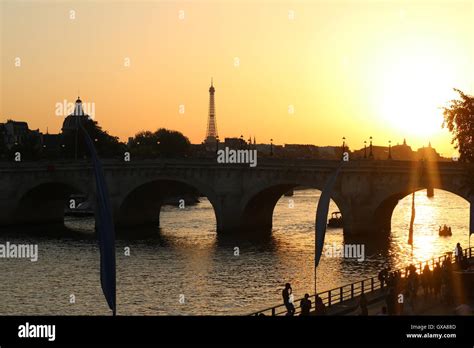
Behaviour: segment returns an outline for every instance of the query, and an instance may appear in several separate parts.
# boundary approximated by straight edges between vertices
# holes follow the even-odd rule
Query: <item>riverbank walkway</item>
[[[322,292],[317,294],[322,300],[326,308],[325,315],[360,315],[361,310],[359,305],[361,294],[364,294],[367,300],[368,315],[384,315],[381,310],[386,307],[387,285],[382,289],[378,276],[374,275],[373,277],[367,278],[360,281]],[[450,304],[440,299],[440,297],[435,298],[432,294],[425,296],[423,292],[423,288],[419,285],[418,289],[414,309],[407,303],[403,304],[403,310],[398,314],[405,315],[452,315],[459,314],[454,303]],[[422,274],[423,269],[427,264],[432,270],[437,263],[451,262],[454,264],[454,259],[451,252],[439,257],[413,265],[418,275]],[[249,314],[257,316],[279,316],[288,314],[286,308],[283,304],[281,304]],[[463,257],[472,265],[474,260],[472,256],[474,248],[468,248],[463,250]],[[301,310],[299,306],[301,299],[294,300],[295,308],[295,315],[299,315]],[[314,306],[316,295],[309,295],[313,305],[311,315],[317,315],[314,311]],[[394,271],[405,273],[407,267]],[[466,303],[472,307],[474,303]]]

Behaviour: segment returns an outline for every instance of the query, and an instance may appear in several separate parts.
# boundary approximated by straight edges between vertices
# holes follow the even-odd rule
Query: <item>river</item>
[[[314,285],[314,223],[316,207],[320,192],[316,190],[296,190],[293,197],[282,197],[275,208],[272,237],[261,242],[218,238],[215,232],[215,217],[209,201],[203,197],[200,204],[183,209],[164,207],[161,213],[161,230],[156,229],[156,237],[145,240],[117,240],[117,315],[234,315],[245,314],[280,303],[282,285],[291,281],[296,298],[312,292]],[[24,259],[0,259],[0,315],[110,315],[100,288],[98,246],[90,236],[93,230],[93,218],[66,218],[66,225],[78,233],[73,236],[63,237],[44,235],[40,229],[32,229],[26,235],[4,230],[0,236],[0,243],[38,244],[39,254],[37,263]],[[318,292],[375,275],[386,262],[393,268],[401,267],[412,261],[425,260],[453,249],[458,240],[464,248],[468,245],[469,204],[466,200],[444,191],[435,190],[435,197],[427,198],[425,190],[416,193],[416,212],[413,254],[407,242],[411,208],[411,196],[400,201],[393,214],[390,239],[377,243],[370,238],[359,240],[345,240],[341,229],[328,229],[325,245],[338,246],[345,242],[363,244],[365,249],[365,261],[323,255],[318,271]],[[438,227],[441,223],[452,226],[453,237],[438,237]],[[329,211],[336,211],[337,207],[332,203]],[[130,255],[125,255],[129,247]]]

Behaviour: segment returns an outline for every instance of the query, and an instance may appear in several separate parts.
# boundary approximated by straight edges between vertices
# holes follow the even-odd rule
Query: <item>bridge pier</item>
[[[246,204],[242,202],[243,196],[239,193],[226,193],[218,196],[219,205],[216,209],[217,229],[217,233],[224,235],[235,235],[246,236],[254,238],[258,238],[265,237],[271,234],[273,214],[273,209],[281,194],[275,195],[266,195],[265,199],[253,199]]]
[[[71,194],[80,191],[69,185],[63,184],[46,183],[38,185],[27,191],[22,196],[15,196],[11,195],[17,191],[8,192],[3,188],[0,189],[0,194],[2,198],[0,201],[0,225],[8,226],[15,225],[64,225],[64,209],[66,204],[68,204],[68,199]]]
[[[431,198],[434,197],[434,188],[432,187],[428,187],[427,190],[427,197]]]
[[[398,202],[398,200],[390,200],[383,205],[378,207],[372,204],[365,204],[357,203],[353,204],[348,207],[345,207],[343,216],[344,222],[344,234],[352,236],[362,236],[366,235],[372,238],[381,239],[385,238],[390,234],[391,228],[391,219],[393,210]]]
[[[126,200],[120,208],[118,208],[114,214],[114,222],[118,229],[126,229],[132,227],[141,226],[160,227],[160,220],[161,200],[151,200],[143,201],[139,195],[133,195]]]
[[[15,224],[37,225],[38,224],[64,224],[64,212],[65,200],[61,199],[62,200],[48,200],[43,202],[39,202],[32,200],[21,202],[13,217]]]
[[[242,214],[240,209],[241,195],[237,193],[224,193],[218,195],[218,207],[215,207],[216,218],[217,224],[217,233],[228,235],[239,233],[243,228],[242,220],[241,218]]]
[[[31,200],[23,200],[13,209],[7,204],[0,203],[0,225],[4,226],[19,225],[62,224],[64,223],[64,208],[65,200],[49,200],[42,202]]]

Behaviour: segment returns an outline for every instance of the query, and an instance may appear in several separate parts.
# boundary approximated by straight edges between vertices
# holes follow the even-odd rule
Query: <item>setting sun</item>
[[[413,136],[424,137],[433,136],[442,132],[441,126],[443,121],[442,111],[443,101],[448,101],[454,97],[452,88],[456,74],[455,68],[456,64],[447,55],[425,47],[409,47],[389,56],[383,72],[378,74],[380,81],[380,92],[379,107],[382,117],[399,132]]]

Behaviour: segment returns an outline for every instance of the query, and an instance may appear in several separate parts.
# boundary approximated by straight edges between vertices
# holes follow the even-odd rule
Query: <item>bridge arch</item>
[[[253,233],[257,233],[263,235],[270,235],[273,225],[273,214],[276,204],[285,193],[297,187],[302,186],[322,191],[325,181],[321,180],[317,182],[309,180],[303,180],[299,181],[274,181],[269,184],[258,185],[248,192],[243,198],[241,203],[242,219],[244,229]],[[344,200],[338,190],[334,190],[330,198],[336,203],[344,218],[345,210]]]
[[[60,225],[64,225],[64,209],[68,199],[73,194],[94,195],[94,191],[88,184],[72,180],[45,180],[36,182],[32,185],[28,184],[20,186],[17,193],[18,199],[10,215],[12,224],[22,225],[55,224]]]
[[[381,231],[383,236],[389,234],[391,230],[393,213],[400,200],[416,192],[427,189],[426,185],[421,185],[408,188],[407,187],[393,191],[389,194],[384,196],[384,198],[376,203],[374,214],[374,222],[377,227],[377,229]],[[474,204],[471,197],[474,197],[474,192],[466,185],[436,184],[431,188],[448,192],[464,199],[469,203]]]
[[[209,186],[197,180],[190,180],[167,176],[161,176],[148,179],[138,183],[135,183],[126,189],[124,194],[119,197],[115,204],[115,212],[114,217],[116,226],[121,230],[125,230],[129,227],[136,226],[140,226],[159,227],[160,221],[159,219],[162,205],[164,205],[164,199],[171,197],[181,197],[203,195],[207,197],[213,208],[217,226],[219,226],[220,220],[220,212],[221,208],[219,200],[214,190]]]

